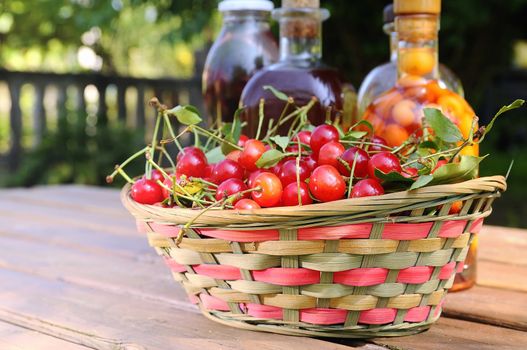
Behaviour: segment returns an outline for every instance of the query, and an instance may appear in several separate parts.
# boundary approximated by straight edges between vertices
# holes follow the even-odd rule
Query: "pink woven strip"
[[[164,260],[167,266],[174,272],[186,272],[187,270],[185,266],[179,264],[172,259],[165,257]]]
[[[204,307],[208,310],[229,311],[230,309],[227,303],[223,300],[201,292],[200,296],[199,296]]]
[[[470,228],[470,232],[476,234],[478,234],[481,230],[483,225],[484,219],[482,218],[480,218],[473,222]]]
[[[414,267],[411,267],[400,270],[397,278],[397,282],[401,283],[414,284],[418,284],[423,283],[429,280],[434,268],[429,266],[418,266]]]
[[[384,283],[388,274],[388,270],[383,268],[357,268],[349,270],[344,271],[336,272],[335,271],[333,280],[336,283],[353,286],[369,286]]]
[[[181,229],[177,226],[166,225],[160,224],[154,222],[150,222],[152,223],[149,223],[150,227],[154,230],[154,232],[164,235],[168,237],[177,237]],[[145,226],[146,228],[146,223]]]
[[[301,240],[335,240],[345,238],[369,238],[370,232],[373,224],[351,224],[347,225],[328,227],[324,227],[302,228],[298,230],[298,239]]]
[[[410,308],[404,318],[404,321],[409,322],[421,322],[426,320],[429,314],[430,310],[430,306],[423,306],[419,307]]]
[[[197,296],[192,294],[188,294],[189,301],[193,304],[197,304],[201,301],[200,300]]]
[[[438,317],[442,310],[442,306],[445,300],[446,299],[442,299],[438,305],[437,306],[434,313],[434,317]]]
[[[217,279],[226,280],[238,280],[242,279],[239,269],[235,267],[224,265],[203,264],[199,265],[194,265],[193,268],[197,274],[206,276]]]
[[[440,229],[440,233],[439,231],[438,237],[445,238],[454,238],[458,237],[463,233],[464,229],[467,224],[467,220],[463,220],[459,221],[450,221],[444,222]]]
[[[242,242],[253,242],[274,241],[279,239],[279,234],[278,230],[265,230],[245,231],[225,230],[203,229],[199,229],[199,233],[205,236],[210,237],[222,239],[229,241]]]
[[[460,273],[463,272],[464,268],[464,261],[460,261],[462,262],[458,262],[456,269],[456,273]]]
[[[377,309],[365,310],[360,313],[358,322],[364,324],[385,324],[393,322],[397,314],[397,310],[393,308],[375,308]]]
[[[254,317],[258,318],[273,319],[283,319],[283,309],[278,307],[270,306],[255,304],[246,304],[247,310],[247,314]]]
[[[313,324],[326,325],[337,324],[341,324],[345,322],[347,314],[347,310],[339,309],[313,308],[311,309],[305,309],[300,311],[300,321]]]
[[[268,268],[268,269],[256,271],[252,271],[252,273],[254,280],[278,285],[287,286],[305,285],[319,283],[320,281],[320,272],[303,268]]]
[[[147,228],[146,224],[142,221],[138,220],[136,220],[136,227],[138,232],[141,233],[147,233]]]
[[[383,239],[406,240],[414,240],[419,239],[426,238],[431,228],[432,223],[429,222],[425,223],[400,223],[386,224],[383,231],[382,236]]]
[[[438,276],[438,278],[442,280],[450,278],[454,272],[456,263],[454,262],[450,262],[442,267]]]

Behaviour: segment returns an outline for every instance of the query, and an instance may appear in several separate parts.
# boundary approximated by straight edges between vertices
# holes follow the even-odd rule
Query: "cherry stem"
[[[261,129],[263,124],[264,116],[265,99],[261,98],[259,102],[259,116],[257,132],[255,138],[257,141],[260,137]]]
[[[150,149],[150,158],[153,158],[155,154],[155,150],[157,146],[158,139],[158,135],[161,122],[161,113],[163,112],[159,112],[157,115],[154,129],[152,139],[152,143]],[[152,175],[152,169],[151,165],[147,162],[145,165],[145,172],[146,178],[150,180]]]
[[[216,187],[217,189],[218,185],[211,182],[205,180],[201,178],[194,177],[190,177],[189,180],[190,181],[192,182],[196,182],[204,184],[215,187]]]
[[[362,145],[373,146],[377,146],[385,149],[391,151],[393,150],[393,148],[388,146],[376,143],[363,141],[345,140],[338,141],[344,144],[351,144],[355,145],[357,144]]]
[[[188,131],[188,127],[187,127],[177,136],[176,136],[167,113],[164,110],[163,115],[162,113],[165,123],[165,124],[172,138],[169,142],[173,141],[176,145],[179,151],[184,153],[183,147],[181,145],[178,140],[178,138]]]
[[[353,163],[351,168],[350,175],[348,190],[348,198],[352,197],[351,196],[351,193],[353,186],[354,173],[355,171],[357,160],[358,152],[355,152],[354,157]]]
[[[188,128],[192,130],[195,129],[199,132],[212,138],[222,143],[224,143],[238,150],[242,151],[244,149],[243,148],[229,141],[225,140],[220,137],[201,127],[197,125],[192,125],[188,127]]]
[[[298,154],[296,158],[296,174],[298,203],[299,206],[303,206],[302,201],[300,190],[300,169],[301,151],[302,151],[300,139],[301,138],[297,137],[298,150]]]
[[[450,154],[453,152],[457,152],[455,154],[457,155],[462,148],[464,148],[464,146],[463,145],[451,149],[439,152],[425,156],[419,158],[406,163],[402,165],[402,167],[406,167],[412,164],[417,163],[423,160],[439,156]]]
[[[297,109],[277,122],[277,123],[273,128],[269,130],[265,138],[266,140],[270,137],[275,134],[279,127],[286,123],[287,122],[291,119],[295,117],[299,114],[304,110],[309,111],[317,101],[316,97],[313,97],[309,103],[305,106],[301,108]]]
[[[166,158],[169,162],[172,168],[173,172],[177,171],[176,170],[176,166],[173,160],[172,159],[164,146],[164,145],[162,146],[158,146],[157,148],[160,152],[160,153],[165,155]],[[160,163],[161,163],[161,161],[157,162]]]
[[[186,199],[190,200],[201,206],[202,208],[206,208],[200,204],[202,204],[209,205],[214,203],[215,202],[207,201],[193,197],[194,196],[189,197],[185,195],[179,194],[174,193],[174,190],[159,180],[157,180],[157,184],[161,186],[163,188],[171,192],[174,196],[174,197]]]
[[[122,169],[131,162],[137,158],[141,156],[146,152],[148,151],[148,147],[146,147],[131,156],[119,165],[116,166],[115,170],[112,174],[107,177],[107,183],[109,180],[109,183],[113,180],[116,175],[119,174],[119,169]]]
[[[118,168],[117,170],[118,172],[128,183],[133,184],[135,183],[126,173],[122,168]]]

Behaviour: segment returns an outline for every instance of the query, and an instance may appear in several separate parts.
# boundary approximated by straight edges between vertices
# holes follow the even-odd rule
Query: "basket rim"
[[[440,185],[425,187],[416,190],[395,192],[378,196],[345,199],[324,203],[319,203],[302,206],[278,207],[249,210],[223,209],[211,209],[201,215],[196,222],[196,226],[230,226],[233,222],[245,225],[252,224],[255,228],[267,224],[294,221],[317,217],[327,217],[348,215],[365,212],[377,213],[378,216],[384,211],[396,209],[408,209],[417,208],[421,204],[433,205],[436,201],[438,205],[453,200],[465,200],[486,193],[491,194],[505,191],[507,186],[505,177],[498,175],[496,176],[483,177],[454,184]],[[168,208],[152,205],[146,205],[135,202],[130,195],[131,184],[126,184],[121,191],[121,200],[124,206],[137,218],[180,224],[185,224],[194,218],[201,211],[195,209],[174,207]]]

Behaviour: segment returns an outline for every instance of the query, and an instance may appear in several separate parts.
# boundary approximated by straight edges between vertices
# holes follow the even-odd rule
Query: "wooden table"
[[[486,226],[480,236],[479,284],[469,291],[448,295],[443,318],[426,333],[408,337],[364,341],[308,339],[237,330],[208,321],[189,303],[183,291],[173,280],[166,266],[148,245],[145,237],[136,232],[133,218],[121,207],[117,190],[75,186],[0,190],[0,350],[36,349],[40,350],[99,349],[256,349],[260,350],[295,349],[309,350],[358,348],[367,349],[527,349],[527,231]]]

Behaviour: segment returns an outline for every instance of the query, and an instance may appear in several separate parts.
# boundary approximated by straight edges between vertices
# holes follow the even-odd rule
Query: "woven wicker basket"
[[[499,176],[476,179],[457,184],[426,187],[418,190],[297,207],[281,207],[242,212],[235,210],[209,210],[199,217],[178,248],[174,242],[180,227],[196,216],[197,210],[141,205],[130,199],[128,185],[122,190],[122,202],[137,220],[139,230],[147,234],[149,243],[165,260],[175,279],[183,285],[192,302],[197,304],[204,315],[215,321],[239,328],[293,335],[362,338],[413,334],[427,329],[440,316],[442,303],[458,269],[462,267],[473,235],[478,233],[486,216],[490,215],[492,202],[506,189],[505,179]],[[464,203],[460,214],[448,215],[452,203],[460,200]]]

